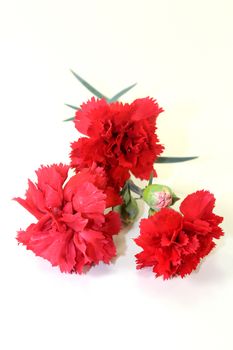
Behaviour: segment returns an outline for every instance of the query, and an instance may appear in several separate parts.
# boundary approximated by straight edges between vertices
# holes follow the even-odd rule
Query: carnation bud
[[[173,192],[170,187],[163,185],[155,184],[153,184],[146,187],[143,192],[143,198],[145,202],[149,205],[149,207],[155,211],[157,211],[165,207],[167,207],[172,205],[179,199]]]
[[[113,207],[113,210],[119,213],[122,221],[125,225],[131,224],[134,222],[138,214],[138,206],[136,201],[132,196],[131,198],[127,205],[124,202],[124,204]]]
[[[128,183],[127,182],[121,192],[122,200],[123,198],[123,203],[120,205],[114,207],[113,210],[118,212],[120,215],[122,222],[127,225],[128,224],[132,224],[135,220],[139,212],[138,207],[136,200],[132,197]]]

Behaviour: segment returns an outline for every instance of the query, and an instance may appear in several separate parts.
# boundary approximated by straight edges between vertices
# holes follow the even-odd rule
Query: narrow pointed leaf
[[[65,105],[73,109],[77,110],[81,109],[80,108],[73,105],[67,104],[65,102]]]
[[[110,99],[108,101],[109,103],[117,101],[118,99],[134,87],[137,83],[135,83],[126,88],[122,90],[115,95]]]
[[[69,118],[62,121],[66,122],[74,120],[74,117]]]
[[[195,156],[191,157],[159,157],[156,161],[156,163],[172,163],[183,162],[195,159],[199,158],[197,157],[199,156]]]
[[[108,100],[108,98],[92,86],[86,81],[81,77],[73,71],[71,69],[72,74],[78,79],[81,84],[85,87],[92,93],[97,97],[99,98],[103,98],[107,100]]]

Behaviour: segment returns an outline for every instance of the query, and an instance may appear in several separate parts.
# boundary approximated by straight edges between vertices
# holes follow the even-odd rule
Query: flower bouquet
[[[121,227],[132,223],[138,216],[137,199],[143,200],[148,206],[148,218],[141,219],[139,236],[134,240],[141,250],[136,255],[136,267],[140,269],[146,267],[151,267],[156,277],[161,276],[166,279],[178,276],[184,277],[196,269],[200,262],[215,246],[215,241],[224,234],[219,226],[223,218],[213,213],[215,201],[214,195],[206,190],[201,190],[188,195],[180,204],[180,213],[172,208],[179,199],[170,187],[156,183],[156,164],[191,160],[197,157],[161,157],[164,147],[160,142],[156,132],[157,119],[163,111],[156,100],[148,97],[137,99],[131,103],[122,103],[117,100],[136,85],[134,84],[121,91],[111,98],[105,96],[79,76],[72,72],[79,81],[95,96],[80,106],[66,105],[75,110],[73,120],[74,126],[83,136],[71,144],[70,165],[58,164],[42,166],[36,171],[37,179],[35,183],[29,180],[25,198],[14,199],[35,217],[35,221],[24,230],[20,230],[17,235],[17,240],[36,255],[48,260],[54,266],[58,266],[62,272],[81,274],[100,262],[109,264],[117,252],[112,236],[119,234]],[[136,178],[149,181],[145,188],[141,188],[133,182],[132,175]]]

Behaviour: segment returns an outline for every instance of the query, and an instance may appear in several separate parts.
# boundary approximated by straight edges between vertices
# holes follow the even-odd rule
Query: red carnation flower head
[[[142,219],[140,226],[140,236],[134,240],[143,250],[136,256],[138,269],[146,267],[153,267],[153,272],[158,276],[162,276],[166,279],[176,276],[183,277],[195,270],[201,259],[210,253],[215,245],[214,239],[218,239],[223,235],[223,231],[219,226],[223,218],[214,214],[213,211],[215,200],[214,196],[207,191],[198,191],[195,193],[191,194],[184,199],[180,206],[181,214],[170,208],[163,208],[157,213],[147,219]]]
[[[118,233],[120,229],[120,219],[118,214],[112,211],[106,214],[105,210],[109,202],[111,205],[119,200],[112,191],[105,187],[107,181],[103,170],[94,165],[89,169],[84,169],[72,177],[66,183],[69,167],[61,164],[42,167],[36,172],[38,180],[34,185],[29,179],[29,185],[25,199],[19,198],[14,199],[36,217],[37,222],[32,224],[24,231],[18,231],[17,240],[31,250],[37,255],[49,260],[53,266],[58,266],[62,272],[73,272],[82,273],[85,269],[97,264],[101,261],[108,263],[116,255],[116,251],[112,236]]]
[[[148,98],[137,99],[131,104],[124,104],[117,102],[109,104],[103,99],[97,100],[94,98],[82,105],[76,113],[74,122],[78,131],[87,136],[80,139],[72,144],[71,161],[71,165],[78,171],[84,167],[89,167],[94,161],[100,166],[104,168],[109,178],[110,183],[119,188],[124,186],[125,182],[129,179],[131,171],[136,177],[142,179],[148,179],[153,170],[153,164],[163,150],[163,146],[159,144],[158,136],[155,134],[156,128],[156,119],[163,109],[159,107],[155,100]]]
[[[109,184],[109,181],[107,176],[103,168],[96,165],[96,163],[92,163],[92,165],[88,168],[83,168],[78,174],[78,176],[74,176],[70,178],[68,186],[65,187],[65,192],[68,196],[68,191],[72,190],[73,193],[79,187],[81,183],[89,181],[90,182],[91,182],[100,189],[103,190],[106,195],[106,208],[112,207],[118,205],[122,204],[122,199],[120,195],[119,196],[119,191],[115,191],[117,190]]]

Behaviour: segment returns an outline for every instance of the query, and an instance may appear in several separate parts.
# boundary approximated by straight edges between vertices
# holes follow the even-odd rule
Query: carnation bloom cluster
[[[150,267],[156,276],[162,276],[166,279],[176,276],[183,277],[195,270],[199,263],[215,247],[215,241],[224,234],[219,226],[223,218],[213,213],[215,201],[214,195],[207,191],[201,190],[187,196],[180,205],[180,212],[173,209],[173,204],[179,199],[169,187],[152,182],[157,175],[154,166],[164,149],[157,135],[157,119],[163,110],[154,99],[148,97],[135,100],[131,103],[110,102],[103,98],[92,98],[77,109],[74,118],[74,127],[83,135],[71,144],[70,164],[54,164],[40,167],[36,172],[37,179],[33,182],[29,180],[25,198],[16,197],[16,201],[36,218],[25,230],[18,231],[17,240],[36,255],[48,260],[54,266],[58,266],[61,272],[82,274],[101,262],[109,264],[118,253],[113,236],[119,234],[121,227],[135,220],[138,213],[137,202],[131,193],[135,191],[148,206],[148,218],[141,219],[139,236],[134,240],[141,250],[136,255],[136,265],[138,269]],[[149,180],[147,188],[138,188],[131,179],[131,174],[141,180]]]

